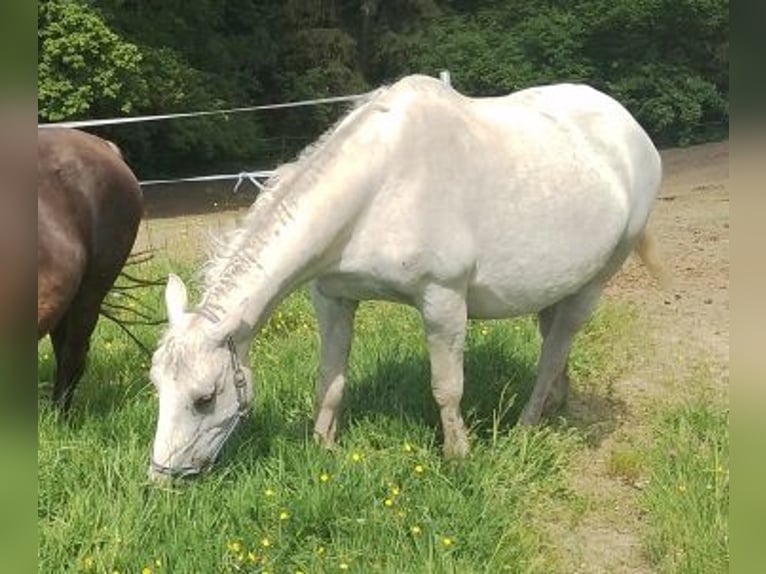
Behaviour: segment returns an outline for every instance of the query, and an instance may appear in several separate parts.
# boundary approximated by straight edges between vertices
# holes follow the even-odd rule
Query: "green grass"
[[[663,411],[656,426],[654,447],[649,455],[650,479],[642,498],[642,504],[651,520],[647,535],[647,549],[651,560],[661,573],[696,574],[723,573],[729,571],[728,530],[729,474],[728,411],[716,403],[697,400],[681,406]]]
[[[287,298],[254,343],[251,358],[257,391],[252,416],[229,442],[213,472],[200,479],[162,488],[145,480],[156,418],[157,400],[148,379],[148,359],[115,326],[102,321],[94,335],[89,367],[76,393],[71,416],[63,420],[48,405],[53,361],[47,340],[38,348],[40,391],[38,474],[39,572],[146,572],[201,573],[226,572],[490,572],[541,573],[562,572],[554,540],[549,539],[545,509],[575,507],[582,503],[567,484],[568,456],[587,447],[582,433],[564,422],[533,431],[514,427],[531,388],[540,341],[532,319],[471,323],[468,338],[463,412],[471,431],[472,455],[461,464],[442,460],[439,418],[429,387],[429,367],[418,313],[403,306],[368,302],[359,307],[339,448],[328,452],[313,445],[311,420],[318,345],[315,321],[305,289]],[[578,392],[609,394],[609,383],[629,361],[633,310],[609,303],[600,310],[579,339],[570,362]],[[139,328],[139,337],[153,349],[161,329]],[[147,304],[161,310],[162,292],[145,293]],[[155,275],[167,267],[152,263],[144,272]]]

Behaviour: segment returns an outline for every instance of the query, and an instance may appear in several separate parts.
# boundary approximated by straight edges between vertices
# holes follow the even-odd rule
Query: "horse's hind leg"
[[[601,284],[590,284],[579,292],[559,302],[553,307],[553,311],[544,311],[540,327],[544,337],[535,385],[531,396],[521,415],[520,423],[527,425],[533,425],[539,422],[548,401],[556,402],[557,398],[551,395],[555,388],[567,380],[565,372],[570,349],[575,334],[590,316],[601,292]]]
[[[56,374],[53,391],[53,403],[63,411],[69,411],[74,390],[84,371],[91,335],[97,323],[100,305],[100,300],[95,302],[92,298],[78,296],[51,334],[52,341],[57,363]]]
[[[560,375],[554,379],[550,390],[543,407],[543,415],[548,416],[556,413],[562,409],[566,403],[568,397],[570,385],[570,379],[568,373],[568,362],[566,362]],[[543,342],[546,339],[553,323],[556,311],[556,304],[544,309],[538,313],[538,325]]]

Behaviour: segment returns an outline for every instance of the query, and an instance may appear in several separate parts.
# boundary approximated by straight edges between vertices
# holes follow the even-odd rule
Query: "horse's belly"
[[[352,273],[344,272],[337,272],[324,275],[317,279],[317,283],[321,291],[327,296],[359,301],[372,300],[379,300],[412,305],[415,299],[415,289],[405,283],[384,278],[371,274],[359,272]]]
[[[499,319],[535,313],[577,291],[580,286],[579,282],[575,283],[564,283],[558,282],[552,285],[542,286],[533,291],[520,286],[511,285],[498,287],[489,285],[471,285],[468,290],[466,298],[468,310],[468,316],[473,319]]]
[[[494,265],[482,265],[480,261],[467,289],[468,315],[473,318],[500,318],[535,313],[579,291],[586,285],[602,274],[615,255],[616,244],[603,245],[603,251],[589,253],[590,257],[573,258],[562,257],[567,251],[532,260],[508,258],[504,261],[496,261]]]

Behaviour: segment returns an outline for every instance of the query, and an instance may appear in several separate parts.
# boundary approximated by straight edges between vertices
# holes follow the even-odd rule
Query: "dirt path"
[[[637,261],[630,261],[608,287],[605,296],[630,301],[638,306],[642,327],[646,332],[647,352],[628,373],[613,385],[613,400],[626,406],[612,423],[614,429],[576,458],[572,475],[574,490],[588,501],[587,508],[573,528],[556,533],[561,541],[562,560],[568,573],[599,574],[648,573],[653,571],[642,552],[642,518],[638,503],[641,485],[609,474],[609,460],[614,454],[639,447],[648,441],[648,414],[659,405],[691,398],[705,385],[714,396],[726,400],[728,384],[729,328],[729,145],[724,142],[664,152],[665,181],[650,223],[657,238],[665,263],[673,274],[673,286],[665,293],[658,288]],[[605,423],[587,415],[588,404],[571,404],[571,417],[587,420],[596,425]]]

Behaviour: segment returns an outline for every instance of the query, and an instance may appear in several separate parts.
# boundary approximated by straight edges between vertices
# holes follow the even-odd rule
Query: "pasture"
[[[93,338],[89,365],[66,421],[48,407],[53,364],[48,340],[38,347],[39,386],[38,513],[40,572],[172,573],[213,572],[516,572],[520,573],[727,572],[728,456],[727,386],[728,382],[728,144],[715,144],[664,153],[667,177],[652,220],[677,280],[671,292],[659,292],[639,266],[631,262],[610,286],[598,312],[577,339],[571,361],[573,398],[561,417],[536,430],[519,429],[514,425],[533,383],[539,340],[533,319],[472,323],[468,335],[464,412],[473,450],[468,460],[455,464],[442,460],[438,413],[430,392],[427,357],[419,318],[413,310],[379,302],[360,306],[338,448],[323,452],[312,441],[313,386],[318,365],[316,324],[304,289],[287,298],[255,341],[251,357],[257,391],[253,414],[224,450],[219,464],[203,479],[160,487],[148,482],[146,474],[158,403],[148,379],[148,358],[115,326],[101,321]],[[201,259],[207,227],[228,228],[236,214],[218,214],[144,222],[136,249],[155,244],[163,249],[140,273],[150,276],[173,271],[190,280]],[[143,326],[137,334],[151,349],[162,329]],[[162,310],[162,292],[146,290],[144,303]]]

